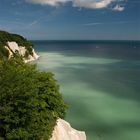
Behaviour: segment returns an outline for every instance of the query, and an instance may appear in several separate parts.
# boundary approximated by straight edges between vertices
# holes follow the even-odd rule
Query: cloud
[[[87,8],[98,9],[107,7],[108,5],[117,0],[73,0],[73,5],[77,7],[82,7]]]
[[[105,8],[109,6],[109,5],[113,3],[117,3],[125,1],[126,0],[24,0],[27,2],[37,4],[45,5],[58,6],[62,4],[64,4],[68,2],[71,2],[74,7],[86,8],[97,9]],[[114,10],[119,11],[123,11],[124,9],[125,8],[118,5],[117,4],[114,8]]]
[[[65,3],[69,1],[72,1],[70,0],[24,0],[27,2],[37,4],[46,5],[57,6],[61,4]]]
[[[96,22],[83,24],[83,26],[92,26],[101,25],[114,24],[124,24],[131,23],[135,23],[135,21],[115,21],[113,22]]]
[[[124,11],[125,7],[121,6],[117,4],[113,9],[115,11],[121,11],[119,12]]]

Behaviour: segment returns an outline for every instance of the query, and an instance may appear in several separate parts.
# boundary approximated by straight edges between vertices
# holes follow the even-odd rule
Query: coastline
[[[40,57],[35,51],[33,48],[33,56],[31,56],[30,54],[29,59],[24,59],[24,62],[27,63],[38,60]]]
[[[49,140],[86,140],[86,135],[84,131],[79,131],[71,127],[71,125],[66,121],[62,119],[57,119],[56,124],[54,127],[54,129],[52,133],[52,138]],[[32,48],[32,53],[28,54],[28,57],[26,57],[26,53],[29,51],[24,47],[26,46],[19,46],[17,43],[13,41],[14,42],[7,42],[7,44],[8,45],[4,46],[9,52],[9,59],[15,55],[17,53],[22,57],[23,57],[24,62],[27,63],[38,60],[40,57],[36,52],[34,49],[35,48],[30,47]]]

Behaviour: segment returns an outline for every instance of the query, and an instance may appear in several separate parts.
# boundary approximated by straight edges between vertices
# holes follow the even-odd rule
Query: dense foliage
[[[2,56],[2,58],[5,53],[1,53],[1,50],[5,50],[8,51],[4,48],[5,44],[6,46],[8,41],[10,42],[14,41],[15,42],[20,46],[26,46],[24,47],[28,50],[29,54],[32,54],[32,48],[33,44],[29,41],[23,37],[19,35],[15,34],[12,34],[4,31],[0,31],[0,56]],[[7,53],[6,54],[7,56]]]
[[[58,117],[63,118],[65,114],[66,106],[63,100],[62,96],[59,91],[59,87],[56,82],[54,78],[52,73],[38,71],[35,65],[24,64],[19,58],[13,58],[7,61],[1,61],[0,64],[0,139],[7,140],[39,140],[41,139],[48,140],[53,130],[55,124]]]
[[[9,55],[9,51],[6,49],[5,48],[1,42],[0,44],[0,59],[7,59]]]

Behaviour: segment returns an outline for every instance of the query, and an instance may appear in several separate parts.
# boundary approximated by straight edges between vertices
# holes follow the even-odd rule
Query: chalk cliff
[[[58,118],[57,123],[55,127],[53,132],[52,137],[50,140],[86,140],[86,137],[85,132],[79,131],[72,128],[69,123],[64,120],[60,119],[59,120]]]
[[[7,45],[5,47],[9,52],[9,58],[13,57],[14,53],[18,53],[21,57],[22,56],[25,63],[32,61],[37,60],[39,57],[33,48],[32,49],[32,53],[30,54],[29,55],[28,51],[25,46],[17,46],[19,45],[15,42],[7,42]],[[28,55],[25,54],[28,53]]]
[[[0,59],[10,59],[10,58],[15,56],[18,55],[22,56],[23,60],[27,63],[28,62],[33,61],[39,58],[39,56],[38,56],[33,48],[33,46],[32,42],[28,41],[27,39],[20,35],[14,34],[4,31],[0,31]]]
[[[11,58],[14,54],[15,53],[20,53],[18,54],[22,56],[24,61],[25,61],[25,63],[32,61],[37,60],[39,57],[33,48],[32,49],[32,54],[28,54],[28,56],[25,56],[28,50],[23,46],[17,46],[19,45],[15,42],[7,42],[7,46],[5,46],[6,50],[7,48],[9,52],[9,58]]]

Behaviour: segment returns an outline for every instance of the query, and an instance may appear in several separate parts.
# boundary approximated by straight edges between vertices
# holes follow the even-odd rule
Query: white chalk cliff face
[[[76,130],[71,127],[69,123],[61,119],[59,119],[58,118],[57,123],[55,127],[53,132],[52,137],[50,140],[86,140],[86,137],[85,132],[83,132]]]
[[[33,61],[38,59],[39,57],[36,53],[34,49],[33,48],[32,54],[33,52],[32,56],[30,53],[29,56],[26,58],[24,57],[26,53],[27,50],[26,49],[24,46],[17,46],[19,45],[15,42],[7,42],[7,45],[9,45],[4,47],[9,51],[9,57],[10,59],[13,55],[13,51],[14,53],[18,52],[21,56],[23,56],[24,61],[25,63]]]

